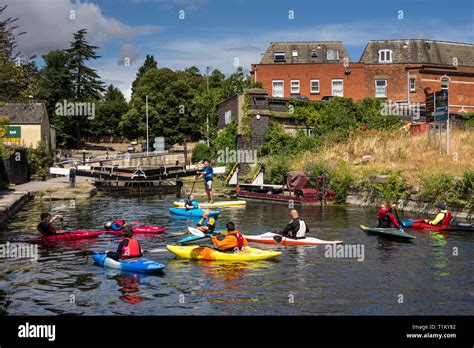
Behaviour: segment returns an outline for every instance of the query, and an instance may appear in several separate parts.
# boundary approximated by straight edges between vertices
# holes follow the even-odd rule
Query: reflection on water
[[[170,217],[168,211],[174,198],[151,196],[137,197],[99,196],[90,200],[72,205],[67,202],[31,202],[8,223],[0,233],[0,243],[10,240],[35,237],[39,214],[43,211],[53,211],[65,215],[64,225],[66,229],[99,229],[106,220],[119,217],[152,225],[167,225],[169,229],[166,234],[151,236],[138,236],[143,249],[155,251],[144,254],[146,257],[166,264],[165,273],[157,275],[126,273],[93,265],[90,257],[78,256],[79,251],[88,250],[96,252],[115,249],[120,238],[105,234],[95,239],[39,246],[39,259],[35,263],[28,259],[0,259],[0,314],[51,315],[61,314],[120,315],[232,315],[240,314],[295,315],[359,314],[378,315],[398,314],[403,315],[422,314],[471,314],[473,310],[472,273],[474,245],[474,236],[463,232],[447,234],[428,232],[413,232],[417,238],[409,244],[365,234],[357,226],[374,224],[375,208],[305,206],[300,210],[310,229],[310,234],[326,240],[341,239],[347,244],[364,246],[365,254],[363,263],[354,258],[325,258],[325,246],[254,245],[264,249],[276,249],[284,253],[275,260],[255,262],[204,262],[177,259],[165,249],[166,244],[175,243],[182,237],[179,233],[196,224],[196,219]],[[223,227],[227,221],[234,221],[238,229],[245,233],[254,234],[280,229],[289,221],[287,205],[258,203],[253,202],[242,208],[224,208],[218,220],[218,227]],[[405,305],[400,305],[397,301],[399,293],[404,295]]]

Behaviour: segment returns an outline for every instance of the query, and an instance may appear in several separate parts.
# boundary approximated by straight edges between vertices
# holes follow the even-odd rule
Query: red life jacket
[[[50,223],[51,224],[48,224],[49,229],[52,233],[56,233],[57,232],[54,226]],[[41,230],[40,225],[42,224],[38,224],[37,227],[38,233],[39,231],[42,235],[43,234],[45,233]]]
[[[127,246],[123,248],[121,257],[123,258],[127,258],[140,257],[141,255],[141,250],[139,244],[137,240],[133,238],[126,238],[128,241],[128,246]]]
[[[235,237],[236,237],[237,241],[237,247],[239,250],[242,249],[242,248],[244,244],[244,238],[242,234],[239,231],[235,230],[230,233],[229,234]]]
[[[120,226],[121,227],[125,225],[125,221],[123,220],[113,220],[112,222]]]
[[[449,225],[451,224],[452,214],[450,211],[444,210],[446,211],[442,211],[444,214],[445,215],[441,223],[441,225]]]

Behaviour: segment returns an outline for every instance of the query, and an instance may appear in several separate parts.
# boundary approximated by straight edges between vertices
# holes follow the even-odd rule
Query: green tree
[[[153,55],[147,55],[143,64],[139,69],[136,75],[135,79],[132,83],[132,95],[135,93],[140,79],[148,70],[153,69],[157,69],[157,62],[154,57]]]
[[[119,125],[123,115],[128,111],[128,105],[121,91],[112,85],[109,85],[106,90],[105,94],[102,99],[98,104],[95,118],[91,122],[91,129],[90,131],[92,135],[97,137],[108,136],[116,136],[120,134]]]
[[[95,70],[87,66],[86,62],[90,60],[95,60],[101,57],[96,54],[98,47],[89,44],[86,39],[87,29],[82,29],[74,34],[74,39],[71,43],[71,47],[65,51],[69,54],[69,71],[73,86],[74,97],[76,102],[96,102],[101,98],[101,94],[104,90],[103,84],[100,80],[100,77]],[[76,147],[80,148],[81,142],[81,128],[87,132],[88,128],[87,118],[76,114],[75,119],[75,133]]]

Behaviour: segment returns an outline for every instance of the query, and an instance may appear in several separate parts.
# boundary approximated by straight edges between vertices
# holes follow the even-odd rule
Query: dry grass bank
[[[386,174],[398,170],[402,172],[407,180],[412,183],[419,182],[420,178],[429,173],[442,172],[447,172],[459,177],[468,169],[474,169],[474,130],[453,130],[451,134],[451,155],[441,154],[434,148],[432,136],[430,146],[427,133],[420,136],[411,136],[402,130],[389,134],[381,132],[366,132],[341,144],[327,146],[318,152],[307,152],[292,164],[292,170],[303,170],[310,163],[321,163],[334,168],[343,158],[347,161],[351,171],[356,177],[361,177],[368,173]],[[365,163],[359,163],[363,156],[372,156],[371,160]],[[445,138],[442,143],[445,144]]]

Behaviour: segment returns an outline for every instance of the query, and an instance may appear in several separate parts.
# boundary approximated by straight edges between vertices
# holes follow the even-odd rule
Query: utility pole
[[[149,154],[149,131],[148,114],[148,95],[146,95],[146,154],[147,158]]]
[[[210,146],[209,137],[209,109],[207,108],[206,122],[207,136],[207,144],[208,148]],[[207,95],[207,100],[209,104],[209,72],[210,66],[206,67],[206,77]],[[209,105],[208,106],[209,108]]]

